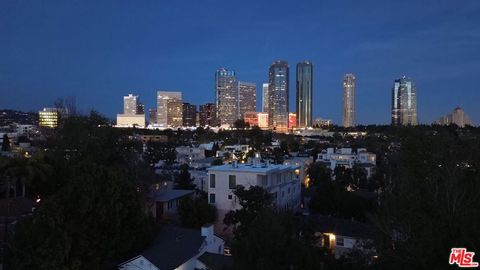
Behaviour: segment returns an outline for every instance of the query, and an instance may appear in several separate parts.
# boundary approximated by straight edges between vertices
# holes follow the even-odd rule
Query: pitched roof
[[[352,220],[320,215],[313,215],[308,218],[312,223],[315,231],[325,233],[332,233],[338,235],[350,237],[367,238],[371,237],[373,232],[371,227],[367,224]]]
[[[185,229],[183,228],[171,226],[165,226],[159,232],[150,246],[140,254],[158,268],[162,270],[172,270],[178,267],[193,257],[197,255],[204,241],[205,237],[201,236],[200,230]]]
[[[208,269],[215,270],[226,270],[231,268],[233,264],[233,259],[231,256],[227,256],[213,253],[205,252],[205,253],[197,259],[200,261],[208,267]]]
[[[194,190],[190,190],[170,189],[166,189],[153,193],[153,199],[158,202],[166,202],[175,199],[183,197],[194,193]]]

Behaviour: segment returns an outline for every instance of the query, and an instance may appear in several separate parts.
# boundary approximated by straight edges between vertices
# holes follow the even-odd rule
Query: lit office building
[[[438,121],[434,122],[434,124],[443,125],[453,125],[453,124],[463,128],[464,127],[468,125],[473,126],[473,123],[469,116],[468,116],[462,108],[458,107],[457,107],[451,113],[441,117]]]
[[[42,127],[54,128],[58,127],[58,123],[60,115],[60,114],[57,108],[42,108],[44,109],[38,112],[39,116],[39,126]]]
[[[343,102],[342,117],[342,121],[343,127],[351,127],[355,126],[355,85],[356,79],[354,74],[346,74],[343,79]]]
[[[306,61],[297,64],[296,75],[296,109],[297,127],[301,128],[310,127],[312,126],[312,103],[313,81],[313,66],[311,62]]]
[[[239,82],[238,84],[239,106],[239,119],[243,119],[245,115],[246,112],[255,112],[256,110],[256,86],[254,83],[244,82]]]
[[[289,96],[289,67],[287,62],[278,60],[274,62],[269,69],[269,102],[268,106],[269,118],[269,126],[279,132],[284,132],[288,131],[288,118],[289,110],[288,112]]]
[[[269,127],[269,116],[267,112],[259,112],[261,113],[257,113],[257,115],[258,127],[264,129],[268,129]]]
[[[218,124],[216,116],[217,112],[216,111],[216,105],[212,103],[206,103],[208,104],[200,105],[199,108],[199,125],[202,126],[217,126]]]
[[[244,122],[250,126],[250,127],[257,126],[258,126],[258,113],[253,111],[254,112],[245,112],[244,117]]]
[[[268,114],[268,109],[269,97],[268,93],[269,85],[268,83],[263,83],[262,86],[262,112],[267,112]]]
[[[417,125],[417,106],[416,89],[415,84],[413,80],[404,76],[395,81],[392,90],[392,112],[391,116],[392,120],[392,125],[396,126]]]
[[[289,126],[288,128],[290,129],[295,128],[297,127],[297,123],[298,119],[297,118],[297,114],[292,112],[290,112],[289,115]]]
[[[215,90],[217,113],[217,117],[220,125],[231,125],[239,118],[238,85],[235,75],[235,71],[222,68],[216,71],[215,76]]]
[[[156,122],[157,114],[157,110],[155,109],[149,109],[149,124],[156,124],[157,120]]]
[[[179,127],[183,125],[183,102],[181,101],[169,101],[167,107],[167,126],[174,127]]]
[[[144,107],[142,103],[140,103],[139,97],[130,93],[128,96],[124,96],[123,100],[124,100],[123,108],[124,108],[123,114],[117,114],[117,126],[122,127],[145,127],[145,118]]]
[[[182,114],[182,92],[157,91],[157,115],[156,124],[163,127],[166,127],[173,122],[173,119],[175,119],[175,124],[180,124],[177,126],[181,126],[183,120],[181,115],[178,114]],[[169,111],[176,115],[169,115]],[[173,105],[168,105],[171,103],[176,103]]]
[[[183,103],[183,126],[192,127],[196,126],[196,105],[195,105],[188,103]]]

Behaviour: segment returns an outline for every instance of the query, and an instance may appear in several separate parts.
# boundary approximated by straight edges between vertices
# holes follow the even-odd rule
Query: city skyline
[[[205,104],[214,100],[212,74],[218,67],[227,66],[242,74],[242,79],[257,84],[257,96],[261,96],[259,90],[267,79],[266,69],[274,59],[283,59],[293,64],[306,58],[315,63],[314,77],[317,83],[313,90],[313,118],[322,117],[341,123],[341,90],[338,83],[346,72],[356,73],[358,87],[362,91],[357,96],[357,124],[390,124],[391,81],[405,74],[414,78],[421,95],[418,101],[418,123],[431,123],[457,106],[464,108],[474,120],[480,118],[480,109],[476,105],[479,95],[474,72],[480,68],[480,59],[476,53],[480,40],[480,2],[467,0],[460,3],[443,2],[433,5],[411,1],[389,4],[376,0],[369,5],[352,1],[346,11],[341,3],[319,3],[307,1],[289,8],[281,4],[273,6],[263,3],[246,2],[234,8],[231,3],[220,6],[208,1],[203,3],[156,3],[132,5],[124,2],[85,3],[81,8],[71,3],[45,1],[41,3],[1,2],[0,8],[3,12],[0,18],[0,57],[3,63],[0,78],[1,108],[7,108],[34,111],[50,106],[57,97],[76,96],[79,109],[84,112],[94,109],[113,119],[121,109],[121,103],[110,101],[132,92],[142,97],[146,108],[155,108],[155,89],[180,89],[184,94],[184,99],[199,104]],[[290,111],[294,111],[294,79],[290,77]],[[249,14],[232,23],[226,10],[239,14]],[[170,22],[175,22],[182,35],[170,29]],[[253,42],[239,41],[237,36],[248,36]],[[405,20],[394,20],[399,13],[405,14]],[[213,9],[212,18],[203,18],[202,14],[210,14]],[[297,42],[307,36],[309,42]],[[366,13],[371,20],[361,20]],[[277,24],[282,31],[273,29]],[[257,98],[257,109],[261,106]]]

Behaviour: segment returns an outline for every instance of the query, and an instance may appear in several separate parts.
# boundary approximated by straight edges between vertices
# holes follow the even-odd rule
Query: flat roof
[[[288,170],[293,170],[301,167],[300,166],[294,165],[272,164],[258,164],[254,166],[251,164],[246,164],[239,163],[234,168],[233,164],[228,164],[216,166],[213,166],[207,169],[207,171],[218,171],[239,172],[266,173]]]

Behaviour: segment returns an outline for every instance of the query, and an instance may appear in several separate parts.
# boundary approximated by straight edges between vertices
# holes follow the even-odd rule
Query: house
[[[287,209],[296,210],[300,207],[301,185],[298,175],[299,166],[278,164],[260,163],[258,159],[252,159],[251,163],[239,164],[236,161],[231,164],[210,167],[208,170],[208,178],[209,182],[207,187],[209,203],[216,206],[218,213],[218,221],[215,225],[216,231],[221,234],[224,228],[222,221],[226,213],[232,210],[241,209],[237,199],[233,193],[238,185],[242,185],[247,189],[252,186],[259,186],[270,192],[273,196],[276,207],[280,209]]]
[[[186,164],[190,164],[192,161],[197,160],[205,159],[205,149],[202,147],[181,146],[180,146],[175,148],[177,160],[177,162],[181,164],[185,163]]]
[[[147,209],[157,221],[164,219],[172,219],[176,218],[177,214],[178,207],[183,199],[194,196],[194,190],[184,190],[170,189],[164,188],[155,191],[150,195],[147,201]]]
[[[317,158],[317,162],[321,162],[327,164],[332,171],[338,166],[342,166],[346,168],[352,169],[356,165],[357,165],[365,169],[367,174],[367,178],[369,178],[373,175],[376,164],[376,155],[367,151],[365,148],[360,148],[355,152],[350,148],[328,148],[323,150],[318,154]]]
[[[206,253],[211,254],[223,254],[224,246],[224,240],[214,234],[212,225],[203,226],[200,231],[195,229],[188,229],[172,226],[164,226],[158,233],[149,247],[136,256],[118,265],[118,270],[184,270],[205,269],[205,263],[198,260],[203,255],[203,260],[205,261]]]
[[[336,258],[340,258],[342,255],[351,250],[356,249],[367,251],[367,249],[364,244],[367,244],[372,242],[373,231],[371,227],[365,223],[358,222],[353,220],[337,218],[329,216],[317,215],[310,215],[308,218],[313,227],[315,237],[318,237],[317,246],[325,247],[331,250]]]

